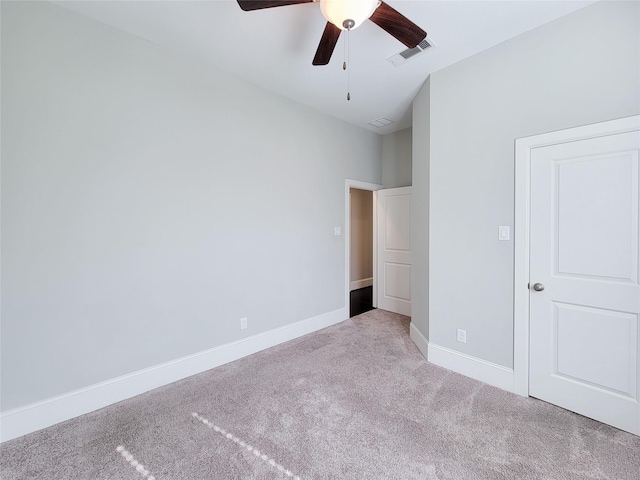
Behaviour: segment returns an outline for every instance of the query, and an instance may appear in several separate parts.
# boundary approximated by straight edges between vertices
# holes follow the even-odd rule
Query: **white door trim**
[[[345,257],[345,307],[348,315],[349,313],[350,289],[350,234],[351,236],[350,228],[351,224],[350,219],[350,189],[353,188],[375,192],[383,187],[382,185],[364,182],[350,179],[345,179],[345,221],[344,225]],[[377,225],[377,215],[375,194],[374,192],[373,205],[373,285],[373,306],[377,308],[376,282],[377,280],[377,243],[376,239]]]
[[[530,181],[531,153],[533,149],[558,144],[640,130],[640,115],[629,117],[517,139],[515,143],[515,208],[514,231],[514,351],[514,392],[524,396],[529,396],[529,327],[530,313],[528,285],[529,281],[530,237]]]

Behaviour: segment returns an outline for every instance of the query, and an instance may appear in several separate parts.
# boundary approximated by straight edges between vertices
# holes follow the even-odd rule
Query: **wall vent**
[[[428,37],[421,41],[416,47],[404,50],[387,58],[387,60],[391,63],[396,67],[400,66],[407,62],[408,60],[425,51],[431,48],[435,45],[431,39]]]

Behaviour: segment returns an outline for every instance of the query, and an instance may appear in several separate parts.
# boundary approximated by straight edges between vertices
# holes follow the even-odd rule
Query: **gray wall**
[[[334,225],[344,227],[344,178],[381,183],[381,141],[378,135],[335,120],[144,41],[51,4],[2,1],[2,378],[2,407],[3,411],[344,307],[344,236],[333,236]],[[249,329],[240,332],[238,319],[248,316]]]
[[[393,188],[398,187],[411,186],[412,182],[412,128],[408,128],[399,131],[387,134],[382,137],[382,176],[383,188]]]
[[[430,85],[425,86],[420,95],[430,95],[430,102],[418,99],[414,106],[414,133],[430,131],[430,166],[414,173],[414,195],[423,195],[424,189],[429,188],[430,201],[429,260],[429,283],[418,276],[413,292],[429,289],[429,341],[507,367],[513,366],[513,241],[498,242],[498,225],[514,225],[514,142],[516,138],[627,116],[640,113],[640,2],[599,2],[570,15],[524,34],[431,75]],[[425,157],[428,145],[414,143],[416,163]],[[467,329],[467,344],[456,342],[456,328]],[[413,249],[424,251],[428,246],[419,242]]]
[[[413,153],[411,226],[412,263],[411,278],[412,322],[428,340],[429,324],[429,220],[430,200],[429,196],[430,134],[430,78],[429,76],[413,101]]]
[[[373,274],[373,192],[351,188],[350,193],[350,277],[351,282],[372,278]]]

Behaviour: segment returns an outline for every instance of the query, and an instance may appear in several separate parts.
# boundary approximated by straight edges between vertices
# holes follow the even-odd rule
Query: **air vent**
[[[384,117],[380,117],[380,118],[368,122],[368,124],[378,128],[389,125],[395,122]]]
[[[423,52],[433,47],[434,45],[433,41],[428,37],[421,41],[416,47],[404,50],[387,58],[387,60],[395,66],[398,67],[404,64],[410,59]]]
[[[406,60],[407,60],[417,54],[421,53],[423,51],[418,47],[413,47],[415,48],[405,50],[399,53],[398,55],[399,55]]]
[[[418,44],[418,47],[420,47],[420,49],[424,51],[425,50],[432,47],[434,45],[429,41],[428,37],[427,37]]]

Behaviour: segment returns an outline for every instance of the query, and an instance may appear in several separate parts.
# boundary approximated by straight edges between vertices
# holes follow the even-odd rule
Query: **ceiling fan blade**
[[[400,13],[382,1],[381,4],[374,12],[370,20],[408,47],[413,48],[417,46],[420,42],[426,38],[427,34],[424,30]]]
[[[313,0],[279,0],[281,1],[273,0],[237,0],[239,5],[243,11],[250,11],[268,8],[278,7],[298,4],[305,3],[313,3]]]
[[[315,55],[312,64],[316,66],[321,65],[327,65],[329,62],[336,44],[340,35],[342,30],[330,22],[327,22]]]

